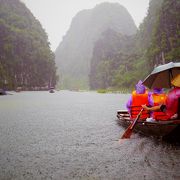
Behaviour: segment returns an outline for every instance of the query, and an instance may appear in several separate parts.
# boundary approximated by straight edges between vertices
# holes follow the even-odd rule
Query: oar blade
[[[131,137],[132,133],[132,131],[131,126],[127,128],[127,129],[121,137],[121,139],[129,139]]]
[[[132,133],[133,129],[135,126],[140,117],[143,110],[143,107],[139,113],[136,118],[129,126],[121,137],[121,139],[126,139],[130,138],[130,137]]]

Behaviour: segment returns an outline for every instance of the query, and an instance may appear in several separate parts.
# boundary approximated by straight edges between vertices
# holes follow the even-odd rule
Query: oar
[[[132,134],[133,128],[134,128],[142,113],[143,109],[143,107],[139,113],[136,118],[129,126],[121,137],[121,139],[130,138],[131,134]]]

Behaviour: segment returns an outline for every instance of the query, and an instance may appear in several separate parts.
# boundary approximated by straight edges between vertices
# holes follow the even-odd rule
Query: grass
[[[97,93],[119,93],[124,94],[131,93],[131,90],[129,89],[124,89],[126,88],[122,89],[99,89],[98,88]]]

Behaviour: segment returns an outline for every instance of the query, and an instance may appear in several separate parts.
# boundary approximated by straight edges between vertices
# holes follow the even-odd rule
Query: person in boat
[[[145,106],[147,105],[142,105],[143,108],[148,111],[158,111],[160,110],[166,114],[166,119],[162,119],[162,120],[175,119],[179,119],[180,117],[180,75],[179,73],[171,82],[172,86],[173,84],[173,89],[170,90],[167,96],[166,102],[163,104],[161,104],[156,106],[150,107]]]
[[[126,107],[132,119],[135,119],[142,108],[141,105],[146,104],[148,106],[153,106],[153,100],[150,92],[147,91],[144,85],[143,85],[141,80],[136,84],[135,89],[132,93],[130,98],[129,99],[126,104]],[[141,118],[144,119],[149,118],[151,114],[147,111],[143,111],[142,115],[141,113]]]
[[[165,92],[164,92],[162,88],[153,88],[152,96],[153,100],[154,106],[159,106],[157,105],[165,104],[167,96]],[[152,115],[152,118],[155,120],[163,119],[167,119],[166,114],[163,112],[159,110],[160,111],[154,111]]]

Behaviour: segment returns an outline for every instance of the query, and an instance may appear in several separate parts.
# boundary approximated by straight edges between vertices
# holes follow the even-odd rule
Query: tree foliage
[[[155,65],[167,63],[167,62],[172,61],[177,62],[180,58],[180,44],[179,35],[180,29],[179,31],[180,25],[180,1],[176,0],[164,0],[162,3],[161,7],[157,13],[156,20],[154,24],[154,27],[150,47],[149,45],[148,50],[147,57],[149,58],[150,62],[151,65]]]
[[[148,13],[143,22],[140,26],[138,32],[133,36],[125,36],[114,31],[110,30],[106,31],[99,39],[95,44],[93,52],[93,56],[91,61],[90,80],[90,85],[91,89],[112,88],[129,88],[133,87],[139,79],[144,79],[155,66],[162,64],[167,63],[171,61],[175,62],[179,61],[180,57],[180,42],[179,38],[180,32],[179,28],[180,18],[180,1],[176,0],[150,0],[149,6]]]
[[[2,87],[6,85],[8,89],[13,89],[19,86],[29,89],[34,87],[38,87],[47,86],[51,81],[51,85],[54,86],[57,80],[55,63],[54,59],[54,55],[50,49],[47,35],[44,30],[41,26],[39,22],[31,13],[25,6],[25,5],[18,0],[0,0],[0,86]]]

